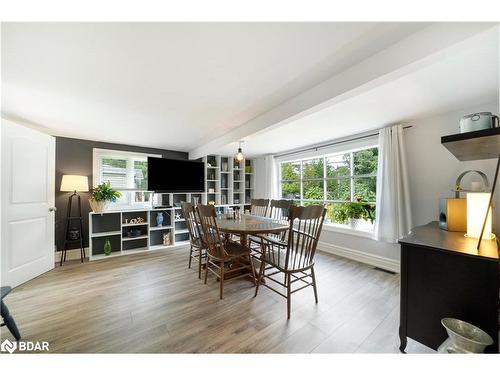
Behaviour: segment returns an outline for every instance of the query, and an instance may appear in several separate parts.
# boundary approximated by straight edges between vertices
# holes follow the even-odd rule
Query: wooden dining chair
[[[190,247],[188,268],[191,268],[192,260],[195,259],[198,263],[198,275],[201,280],[201,273],[202,267],[204,260],[206,263],[207,254],[206,250],[207,248],[206,244],[201,235],[201,227],[195,207],[193,204],[186,202],[182,202],[181,207],[185,221],[186,225],[188,229],[190,241]]]
[[[212,205],[198,205],[197,210],[202,229],[201,233],[204,240],[207,245],[207,258],[204,282],[206,285],[209,271],[219,278],[220,290],[220,299],[223,299],[223,291],[226,269],[230,264],[237,265],[229,271],[236,274],[240,271],[247,270],[251,272],[252,280],[255,285],[255,271],[251,257],[249,248],[238,243],[230,241],[224,241],[217,224],[215,207]],[[243,273],[231,278],[247,277],[248,273]]]
[[[257,216],[266,217],[267,215],[269,203],[269,199],[253,199],[252,198],[251,203],[250,213]]]
[[[267,217],[274,220],[287,221],[289,218],[289,211],[293,204],[293,200],[280,199],[282,200],[271,200],[267,213]],[[287,231],[277,234],[268,234],[263,236],[259,235],[249,237],[249,245],[252,250],[252,255],[255,257],[260,258],[261,253],[261,236],[265,239],[270,237],[281,242],[285,241],[286,236],[289,231]]]
[[[257,297],[260,284],[265,286],[287,299],[287,318],[290,319],[291,311],[291,295],[296,292],[309,286],[313,287],[316,304],[318,302],[318,298],[314,268],[314,258],[326,211],[323,205],[313,205],[305,207],[291,206],[290,211],[290,222],[289,231],[286,242],[270,238],[262,239],[262,252],[260,268],[255,293]],[[261,284],[262,278],[267,279],[285,288],[286,294],[272,287],[267,283]],[[273,277],[280,273],[284,274],[284,282]],[[302,283],[293,290],[295,283]]]

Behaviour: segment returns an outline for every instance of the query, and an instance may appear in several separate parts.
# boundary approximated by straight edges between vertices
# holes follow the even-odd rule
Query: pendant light
[[[239,141],[239,144],[238,151],[235,156],[235,159],[239,162],[240,162],[244,159],[244,155],[243,155],[241,146],[243,142],[244,141]]]

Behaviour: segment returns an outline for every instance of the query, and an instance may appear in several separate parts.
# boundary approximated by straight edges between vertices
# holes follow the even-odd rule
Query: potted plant
[[[355,202],[348,202],[337,205],[334,205],[332,212],[331,210],[330,218],[333,222],[344,224],[350,224],[351,228],[355,229],[364,221],[369,221],[373,223],[375,219],[375,206],[361,201]]]
[[[90,205],[94,213],[100,213],[104,211],[110,201],[114,201],[121,196],[121,193],[113,189],[108,181],[103,183],[92,189],[91,196],[89,200]]]

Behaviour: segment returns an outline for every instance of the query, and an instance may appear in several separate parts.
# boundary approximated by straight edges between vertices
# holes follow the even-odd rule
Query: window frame
[[[365,142],[361,145],[337,150],[327,150],[323,153],[316,152],[312,155],[302,155],[298,158],[285,158],[276,160],[277,165],[278,187],[278,192],[280,199],[283,199],[282,192],[283,183],[299,182],[300,190],[300,204],[309,203],[331,204],[340,203],[345,203],[345,200],[333,199],[328,199],[328,182],[336,180],[350,180],[350,202],[355,201],[355,180],[365,178],[373,178],[377,179],[377,172],[369,174],[355,175],[354,158],[355,152],[376,148],[378,149],[378,143],[375,138],[370,142]],[[327,158],[345,154],[349,154],[349,175],[334,177],[327,177]],[[318,178],[304,179],[303,171],[304,161],[314,160],[315,159],[322,159],[323,163],[323,178]],[[304,181],[323,181],[323,199],[304,199],[303,193]],[[329,222],[324,222],[325,229],[336,230],[340,232],[358,234],[364,237],[373,237],[373,228],[369,230],[353,229],[348,225]],[[282,163],[299,163],[300,167],[300,180],[282,180]],[[370,201],[366,203],[376,205],[376,197],[374,201]]]
[[[125,159],[127,162],[127,170],[130,168],[134,169],[133,163],[136,161],[145,161],[149,157],[162,157],[161,154],[144,153],[109,149],[93,148],[93,186],[97,186],[103,182],[102,160],[106,158],[121,159]],[[140,189],[133,187],[128,187],[124,188],[118,187],[113,188],[127,196],[127,201],[123,203],[114,202],[110,203],[111,208],[121,209],[126,208],[131,208],[148,207],[152,206],[152,197],[150,198],[149,203],[145,201],[136,201],[135,194],[137,192],[146,192],[153,193],[152,191],[145,189]],[[134,181],[133,177],[126,177],[132,181]],[[129,163],[132,163],[132,167],[129,166]]]

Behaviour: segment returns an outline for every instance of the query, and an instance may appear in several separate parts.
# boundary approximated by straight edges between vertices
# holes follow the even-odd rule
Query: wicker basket
[[[101,213],[105,211],[107,207],[109,202],[107,201],[97,201],[93,199],[89,199],[89,203],[94,213]]]

